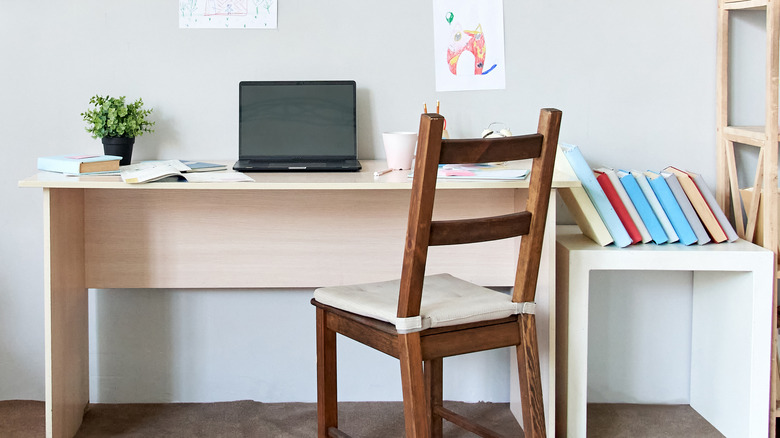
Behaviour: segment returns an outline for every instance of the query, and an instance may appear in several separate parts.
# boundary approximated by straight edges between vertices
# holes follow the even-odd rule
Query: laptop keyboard
[[[253,171],[255,172],[268,171],[357,171],[361,169],[360,163],[356,160],[348,160],[343,162],[313,161],[288,161],[266,162],[253,162],[250,160],[239,160],[233,167],[234,170],[243,171]]]

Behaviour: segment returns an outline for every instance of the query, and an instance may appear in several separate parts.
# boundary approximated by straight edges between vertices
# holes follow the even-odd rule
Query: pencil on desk
[[[391,172],[394,170],[389,168],[381,171],[376,171],[374,172],[374,176],[377,177]]]

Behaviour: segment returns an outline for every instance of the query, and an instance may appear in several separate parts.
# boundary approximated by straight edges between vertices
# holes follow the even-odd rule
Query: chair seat
[[[314,295],[315,300],[323,304],[349,312],[373,318],[394,324],[399,333],[405,333],[446,326],[504,318],[524,312],[531,313],[528,303],[512,303],[510,295],[479,286],[448,274],[425,276],[419,317],[397,318],[397,311],[400,280],[320,288],[315,290]]]

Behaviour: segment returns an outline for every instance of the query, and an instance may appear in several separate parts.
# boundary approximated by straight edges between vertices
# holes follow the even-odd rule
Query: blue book
[[[613,239],[616,246],[621,247],[625,247],[631,244],[632,240],[594,175],[592,170],[585,160],[579,148],[575,145],[561,144],[560,148],[595,207]]]
[[[652,209],[655,214],[668,238],[667,243],[673,243],[679,241],[679,238],[652,188],[651,187],[646,176],[642,172],[635,170],[631,170],[631,174],[635,178]]]
[[[679,204],[664,178],[659,173],[648,171],[644,174],[662,206],[679,238],[680,243],[686,245],[690,245],[697,242],[697,238],[693,230],[687,220]]]
[[[636,179],[628,172],[620,170],[616,172],[619,179],[651,236],[652,240],[657,244],[662,244],[668,242],[668,237],[647,199],[643,193]]]

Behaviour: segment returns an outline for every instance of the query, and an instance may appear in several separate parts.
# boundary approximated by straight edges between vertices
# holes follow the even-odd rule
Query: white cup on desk
[[[411,169],[412,162],[414,157],[417,140],[417,133],[413,132],[385,132],[383,135],[383,141],[388,167],[394,170],[407,170]]]

